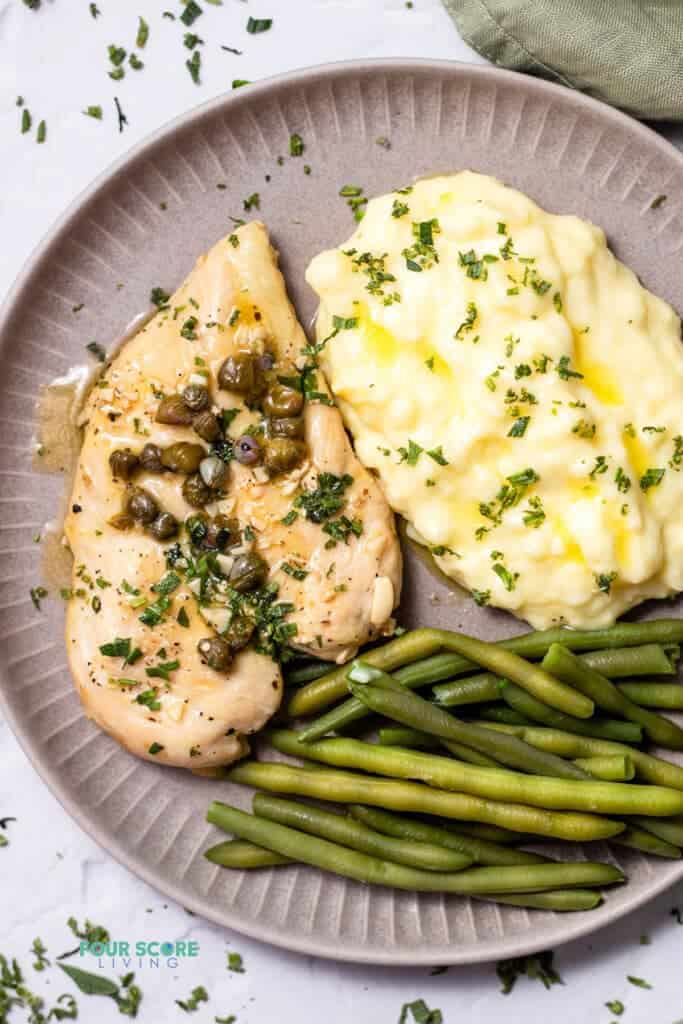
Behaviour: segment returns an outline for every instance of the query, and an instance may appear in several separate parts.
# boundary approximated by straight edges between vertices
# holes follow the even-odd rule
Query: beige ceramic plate
[[[311,321],[315,303],[302,275],[311,255],[346,238],[354,224],[338,188],[352,182],[374,195],[402,185],[414,176],[467,167],[498,176],[553,211],[575,213],[603,225],[615,252],[658,293],[683,310],[683,278],[679,270],[683,245],[683,159],[667,142],[623,115],[562,88],[498,70],[440,62],[389,60],[307,70],[245,88],[172,122],[105,173],[69,210],[37,251],[10,294],[0,319],[2,374],[0,386],[0,577],[3,587],[0,629],[2,707],[35,766],[72,816],[119,860],[164,892],[205,917],[270,942],[317,955],[376,963],[458,964],[521,954],[583,935],[650,898],[683,875],[682,866],[618,851],[631,880],[591,914],[564,916],[362,886],[302,867],[241,874],[213,867],[200,856],[214,832],[203,820],[212,796],[246,803],[243,791],[137,761],[86,720],[71,685],[62,644],[63,611],[59,601],[46,601],[39,615],[27,593],[39,580],[40,553],[32,537],[54,513],[62,487],[59,479],[29,473],[36,388],[84,360],[84,345],[94,338],[109,344],[147,304],[150,286],[176,287],[200,253],[228,230],[230,216],[241,217],[243,198],[258,190],[262,216],[279,247],[288,284],[304,324]],[[510,616],[480,609],[450,590],[408,553],[403,623],[444,624],[496,639],[520,629]],[[288,158],[289,135],[296,130],[306,142],[304,158]],[[614,852],[601,844],[590,855],[616,860]],[[377,144],[378,136],[391,140],[390,149]],[[667,201],[650,209],[660,193]]]

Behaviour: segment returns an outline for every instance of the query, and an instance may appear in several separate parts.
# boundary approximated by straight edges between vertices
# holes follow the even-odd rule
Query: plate
[[[414,176],[467,167],[496,175],[554,212],[571,212],[602,225],[617,255],[675,307],[683,310],[680,252],[683,247],[683,158],[661,138],[626,116],[561,87],[491,68],[418,60],[386,60],[317,67],[256,84],[210,102],[161,129],[102,175],[55,225],[17,281],[0,315],[0,350],[2,355],[0,467],[2,616],[0,620],[0,694],[4,712],[36,768],[70,814],[110,853],[165,894],[212,921],[292,950],[352,961],[392,964],[457,964],[518,955],[576,938],[613,920],[683,877],[683,866],[597,845],[589,854],[621,864],[630,877],[628,886],[609,894],[604,907],[587,914],[566,916],[364,886],[302,867],[239,874],[214,867],[200,855],[214,834],[203,818],[212,796],[247,804],[246,792],[136,760],[85,718],[69,677],[62,641],[63,611],[60,600],[47,600],[38,614],[27,591],[40,582],[40,547],[32,538],[54,514],[63,488],[62,480],[30,471],[37,388],[84,360],[84,346],[93,339],[109,346],[147,305],[151,286],[175,287],[203,252],[243,214],[243,199],[258,191],[261,215],[280,250],[285,277],[303,323],[311,323],[315,300],[302,275],[311,256],[349,236],[355,225],[339,187],[353,182],[371,195],[403,185]],[[402,622],[444,625],[496,639],[523,629],[510,616],[474,606],[408,550]],[[297,131],[306,143],[303,158],[289,158],[289,136]],[[652,605],[639,614],[658,614]]]

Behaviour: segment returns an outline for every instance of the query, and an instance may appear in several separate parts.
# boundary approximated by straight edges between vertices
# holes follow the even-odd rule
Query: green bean
[[[619,623],[606,629],[590,630],[568,630],[561,627],[529,633],[499,642],[496,647],[526,657],[543,657],[552,643],[559,642],[572,650],[589,651],[606,648],[618,648],[652,643],[673,644],[683,642],[683,619],[661,619],[638,623]],[[444,637],[461,635],[438,630],[420,629],[409,632],[394,640],[365,654],[364,661],[389,672],[399,667],[436,653],[448,644],[444,642]],[[313,682],[294,695],[288,706],[288,712],[291,717],[312,715],[346,696],[346,666],[341,666],[322,678]],[[450,672],[452,676],[466,671],[473,667],[468,654],[460,661],[460,668]],[[504,669],[500,674],[510,676]]]
[[[231,840],[214,845],[204,853],[205,858],[213,863],[230,868],[246,870],[288,864],[292,862],[289,858],[265,849],[245,840]]]
[[[599,906],[603,901],[601,894],[593,890],[558,890],[520,896],[510,895],[492,894],[488,896],[474,896],[478,900],[486,900],[502,904],[533,909],[548,910],[559,912],[585,911],[594,909]]]
[[[638,815],[663,817],[683,813],[683,793],[664,787],[631,785],[580,779],[559,779],[519,773],[500,768],[482,768],[469,765],[441,756],[408,749],[383,747],[348,738],[321,740],[306,747],[307,757],[333,767],[350,769],[398,779],[418,780],[439,789],[469,794],[480,798],[528,805],[550,810],[571,810],[620,815]],[[270,736],[273,746],[282,753],[297,754],[296,733],[276,729]]]
[[[582,653],[578,656],[582,663],[609,678],[622,678],[639,675],[670,675],[676,672],[675,663],[681,648],[663,647],[657,644]],[[464,678],[451,680],[434,687],[433,695],[442,706],[452,706],[498,700],[498,693],[496,687],[501,679],[491,673],[481,673]],[[416,669],[422,663],[418,662],[410,668]]]
[[[631,819],[632,823],[651,832],[660,838],[676,846],[683,846],[683,816],[673,817],[661,820],[655,819],[643,818],[636,816]]]
[[[360,805],[350,805],[349,810],[352,817],[377,831],[389,836],[434,844],[463,853],[478,863],[492,865],[534,864],[543,862],[549,859],[537,854],[509,848],[491,839],[472,834],[461,822],[454,828],[449,824],[435,825],[385,811]],[[485,829],[493,826],[480,826]]]
[[[421,813],[459,820],[471,820],[500,825],[511,830],[527,834],[543,835],[580,842],[607,838],[623,830],[624,825],[611,819],[586,814],[540,810],[534,807],[488,800],[457,793],[437,790],[423,784],[370,777],[343,771],[327,771],[311,772],[280,763],[242,762],[228,770],[225,778],[272,792],[286,793],[342,803],[363,803],[391,810]]]
[[[639,743],[642,739],[642,728],[635,723],[616,720],[597,720],[593,718],[586,720],[577,719],[552,709],[513,683],[502,680],[498,690],[509,707],[527,719],[531,720],[530,724],[537,722],[555,728],[583,735],[629,743]]]
[[[593,651],[578,655],[582,663],[608,678],[620,678],[645,675],[674,675],[676,671],[676,664],[681,650],[677,645],[664,647],[659,644],[647,644],[642,646]],[[565,644],[570,650],[572,645]]]
[[[394,681],[386,674],[357,662],[351,672],[355,678],[372,678],[372,685],[351,683],[360,699],[370,708],[396,721],[476,750],[500,763],[535,774],[565,778],[586,778],[581,770],[560,759],[541,756],[526,744],[511,738],[503,741],[489,730],[467,724],[415,694],[396,687]],[[298,752],[307,756],[310,743],[306,743]],[[300,734],[296,734],[299,743]]]
[[[639,706],[675,710],[683,710],[683,686],[679,683],[669,683],[634,681],[617,684],[619,691],[628,699]]]
[[[510,707],[498,706],[497,705],[481,709],[479,716],[482,720],[487,721],[513,725],[531,725],[533,722],[517,711]]]
[[[441,739],[440,745],[449,751],[456,758],[467,763],[484,767],[502,767],[500,763],[494,759],[486,755],[463,744],[455,742],[451,740]]]
[[[566,648],[559,644],[552,644],[542,664],[549,672],[553,672],[588,696],[600,707],[643,726],[648,737],[659,745],[675,749],[683,749],[683,730],[672,722],[646,709],[639,707],[622,694],[613,683],[593,670],[584,665]]]
[[[594,777],[603,781],[623,782],[630,781],[635,777],[635,767],[630,755],[602,755],[604,756],[575,759],[574,763]]]
[[[499,826],[477,822],[458,822],[444,821],[441,826],[448,831],[455,830],[460,834],[482,839],[505,845],[515,844],[520,845],[526,842],[533,842],[535,837],[531,835],[524,835]]]
[[[412,891],[432,891],[464,894],[503,893],[517,893],[613,884],[624,880],[623,874],[612,865],[587,862],[526,864],[517,866],[475,867],[458,872],[442,872],[424,871],[388,862],[268,820],[256,817],[222,803],[212,802],[206,819],[223,830],[280,854],[358,881]]]
[[[653,855],[671,859],[681,859],[681,851],[678,847],[669,843],[646,830],[636,827],[628,827],[624,832],[610,839],[611,843],[635,849]]]
[[[440,747],[439,739],[418,730],[400,726],[380,727],[378,743],[383,746],[400,746],[408,748],[418,748],[435,749]]]
[[[580,736],[542,727],[517,727],[485,723],[492,731],[503,732],[508,735],[523,739],[530,745],[545,752],[571,758],[618,754],[628,754],[635,765],[637,777],[657,785],[683,790],[683,767],[639,750],[615,742]]]
[[[330,667],[329,663],[316,660],[302,663],[287,671],[285,678],[286,685],[301,685],[318,679],[330,672]]]
[[[253,812],[258,816],[337,843],[341,845],[390,862],[429,871],[454,872],[469,867],[474,859],[462,853],[436,844],[403,838],[389,837],[346,815],[341,815],[316,807],[258,792],[253,798]]]

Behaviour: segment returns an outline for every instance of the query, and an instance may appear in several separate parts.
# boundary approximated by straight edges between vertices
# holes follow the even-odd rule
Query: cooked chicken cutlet
[[[64,530],[74,557],[73,595],[67,613],[66,642],[75,682],[88,715],[132,752],[153,761],[197,770],[230,763],[249,751],[247,736],[259,730],[279,707],[282,691],[281,663],[296,649],[331,661],[349,658],[361,644],[386,632],[400,595],[401,559],[392,514],[376,480],[356,459],[323,376],[292,307],[264,226],[252,221],[216,244],[172,297],[155,290],[159,313],[122,349],[93,388],[84,411],[85,435]]]

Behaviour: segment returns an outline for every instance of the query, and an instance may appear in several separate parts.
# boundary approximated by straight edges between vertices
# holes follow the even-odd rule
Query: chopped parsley
[[[583,439],[590,440],[596,437],[597,428],[595,423],[592,423],[582,418],[573,425],[572,429],[572,433],[576,434]]]
[[[234,952],[229,952],[227,955],[227,969],[235,973],[245,973],[242,956],[238,953]]]
[[[608,468],[606,456],[596,456],[596,462],[589,475],[593,480],[599,475],[606,473]]]
[[[163,595],[154,602],[146,607],[139,617],[139,620],[144,624],[151,627],[156,626],[163,621],[165,614],[168,610],[171,604],[171,599],[167,596]]]
[[[412,1002],[403,1004],[398,1022],[398,1024],[410,1024],[409,1013],[412,1020],[413,1024],[443,1024],[443,1017],[442,1012],[438,1009],[430,1010],[426,1003],[421,998]]]
[[[650,990],[654,987],[644,979],[634,976],[628,975],[627,978],[628,982],[633,985],[640,988]]]
[[[257,192],[253,192],[247,199],[243,200],[243,206],[244,210],[248,212],[254,209],[260,209],[260,194]]]
[[[197,337],[196,329],[199,323],[197,316],[192,315],[186,319],[182,325],[180,332],[181,337],[191,341],[196,341],[198,336]]]
[[[176,659],[171,661],[159,662],[156,666],[148,667],[145,670],[147,676],[151,678],[161,678],[168,682],[170,679],[170,673],[180,667],[180,662]]]
[[[192,79],[195,84],[200,84],[201,62],[201,54],[199,49],[195,49],[190,59],[189,59],[184,63]]]
[[[608,1008],[612,1014],[616,1016],[620,1016],[624,1013],[625,1007],[623,1003],[619,1000],[613,1000],[605,1003],[606,1008]]]
[[[396,198],[393,202],[391,213],[392,217],[396,218],[400,218],[408,214],[410,210],[408,205]]]
[[[570,357],[567,355],[563,355],[560,359],[557,368],[557,372],[561,379],[566,381],[572,378],[583,379],[583,374],[571,368],[570,363]]]
[[[180,577],[173,571],[168,571],[160,580],[151,587],[152,591],[163,595],[167,595],[173,592],[180,585],[181,581]]]
[[[308,575],[308,571],[298,567],[294,566],[287,562],[283,562],[281,566],[282,572],[299,581],[305,580]]]
[[[517,579],[519,578],[519,573],[511,573],[502,562],[496,561],[492,566],[492,570],[499,578],[508,592],[512,592],[515,588]],[[500,555],[500,551],[495,553]]]
[[[327,549],[334,548],[339,541],[347,544],[351,536],[361,536],[363,529],[362,521],[358,518],[350,519],[342,514],[339,518],[327,521],[322,528],[323,532],[331,538],[324,544]]]
[[[163,745],[158,744],[157,742],[153,742],[148,749],[148,753],[154,756],[161,752],[165,749]]]
[[[386,294],[385,285],[396,281],[395,276],[386,270],[386,253],[379,255],[368,252],[358,254],[356,249],[344,250],[344,254],[351,259],[353,272],[362,272],[367,276],[368,280],[365,287],[369,293],[383,299],[383,305],[388,306],[401,300],[399,293],[394,290]]]
[[[136,703],[146,707],[151,711],[159,711],[161,708],[161,704],[158,700],[158,691],[156,687],[154,687],[140,693],[133,699],[133,703]]]
[[[556,310],[558,314],[561,314],[563,310],[563,304],[561,296],[559,292],[555,292],[553,295],[553,303]]]
[[[652,488],[660,485],[664,476],[666,471],[665,468],[648,468],[644,474],[640,478],[639,484],[642,491],[646,492]]]
[[[400,463],[404,462],[411,466],[416,466],[420,455],[424,450],[422,447],[412,440],[408,439],[408,447],[399,447],[398,451],[401,457],[400,459]]]
[[[187,27],[191,26],[203,13],[202,8],[193,0],[189,0],[180,16],[180,21]]]
[[[41,611],[41,600],[48,596],[48,591],[43,585],[30,589],[30,598],[36,610]]]
[[[438,465],[442,466],[449,465],[448,461],[443,454],[442,446],[439,446],[431,450],[427,450],[426,454],[435,461]]]
[[[627,493],[631,486],[631,480],[624,472],[621,467],[618,467],[615,476],[615,481],[618,491],[622,493]]]
[[[458,327],[454,336],[456,340],[462,340],[463,334],[472,330],[476,321],[478,316],[478,312],[476,304],[472,302],[467,303],[465,318]]]
[[[507,436],[516,438],[524,436],[530,420],[530,416],[523,416],[516,419],[508,432]]]
[[[290,156],[294,157],[298,157],[302,156],[305,148],[305,145],[303,139],[299,133],[291,133],[289,141],[289,148]]]
[[[348,473],[341,476],[326,472],[319,474],[316,489],[305,491],[295,500],[294,509],[303,509],[306,519],[319,524],[325,522],[341,510],[345,503],[344,491],[353,483],[353,479]]]
[[[469,279],[486,281],[488,277],[488,270],[486,264],[498,261],[498,257],[492,254],[486,254],[479,258],[473,248],[464,253],[460,251],[458,255],[459,266],[465,269],[466,275]]]
[[[192,991],[190,996],[183,1000],[175,1000],[176,1004],[186,1012],[194,1012],[199,1008],[199,1004],[208,1001],[208,994],[206,990],[203,986],[196,986]]]
[[[683,436],[678,435],[673,438],[674,450],[671,458],[668,463],[669,467],[679,472],[683,461]]]
[[[178,612],[177,617],[177,621],[180,626],[184,628],[188,628],[190,624],[189,616],[185,607],[181,607]]]
[[[541,498],[537,496],[534,496],[529,499],[527,508],[523,513],[523,521],[525,526],[532,528],[536,528],[540,527],[547,517],[543,508]]]
[[[564,984],[559,974],[553,966],[554,953],[550,951],[544,951],[537,954],[500,961],[496,966],[496,973],[502,985],[501,992],[506,995],[512,992],[519,978],[525,976],[532,980],[538,980],[548,989],[555,984]]]
[[[261,19],[263,18],[255,18],[250,16],[247,23],[246,29],[249,34],[259,34],[267,31],[272,27],[273,19],[269,18]]]
[[[439,262],[439,257],[434,244],[434,235],[441,231],[438,219],[434,218],[427,221],[411,223],[414,242],[412,246],[401,251],[406,261],[406,265],[409,270],[420,272],[425,269],[431,268],[434,264]]]
[[[658,209],[665,202],[667,198],[667,194],[660,194],[654,198],[650,204],[650,209]]]
[[[145,47],[149,37],[149,26],[143,17],[139,16],[139,21],[136,39],[136,46],[141,49]]]
[[[101,106],[97,105],[91,105],[86,108],[83,112],[84,115],[90,117],[94,119],[103,120],[103,111]]]
[[[618,575],[616,571],[608,573],[594,574],[595,583],[599,591],[608,595],[610,594],[612,583],[616,580]]]
[[[91,353],[99,362],[106,362],[106,351],[98,342],[92,341],[85,346],[87,351]]]
[[[158,308],[159,310],[168,309],[168,301],[170,297],[169,293],[159,286],[156,286],[151,289],[150,296],[150,302]]]
[[[133,647],[131,638],[121,638],[117,637],[114,640],[99,646],[100,653],[108,657],[123,658],[123,665],[132,665],[142,657],[142,651],[137,647]]]
[[[476,604],[481,607],[488,605],[490,601],[491,594],[490,590],[481,590],[473,589],[471,592],[472,597]]]

